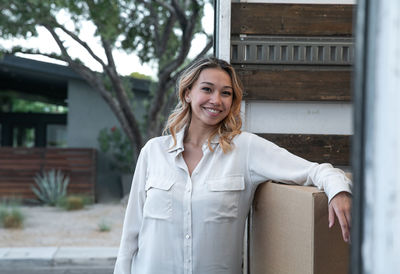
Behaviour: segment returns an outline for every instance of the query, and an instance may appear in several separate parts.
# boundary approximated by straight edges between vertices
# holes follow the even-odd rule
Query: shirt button
[[[190,237],[190,235],[188,234],[184,237],[187,239],[191,238]]]
[[[189,189],[187,189],[187,192],[190,193],[192,191]]]

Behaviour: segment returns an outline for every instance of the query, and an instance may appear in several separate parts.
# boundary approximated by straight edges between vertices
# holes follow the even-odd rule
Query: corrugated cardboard
[[[332,229],[328,229],[328,204],[326,194],[314,187],[292,186],[268,182],[260,185],[255,196],[251,218],[250,233],[250,274],[348,274],[349,246],[343,241],[339,224],[336,218],[335,225]]]

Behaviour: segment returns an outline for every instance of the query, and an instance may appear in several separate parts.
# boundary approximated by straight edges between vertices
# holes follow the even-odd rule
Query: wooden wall
[[[35,184],[34,179],[35,175],[41,172],[53,169],[58,169],[70,177],[70,182],[67,190],[69,194],[74,193],[85,194],[94,198],[94,190],[96,178],[96,151],[93,149],[74,149],[68,148],[64,149],[56,148],[22,148],[0,147],[0,197],[16,197],[26,199],[36,199],[30,187]]]
[[[268,41],[290,40],[315,41],[321,40],[322,44],[330,40],[340,40],[351,41],[353,29],[353,19],[354,5],[287,4],[248,3],[232,3],[231,22],[231,61],[235,67],[243,83],[245,91],[244,100],[249,104],[254,101],[289,102],[313,102],[317,104],[331,103],[346,104],[351,104],[352,59],[347,62],[325,62],[313,57],[308,60],[285,60],[281,62],[269,60],[262,51],[268,50]],[[343,135],[331,134],[308,134],[269,132],[255,132],[294,153],[309,160],[319,162],[329,162],[335,165],[346,166],[350,165],[350,134]],[[239,58],[235,59],[237,44],[249,42],[248,49],[259,41],[260,56],[259,60],[242,61],[240,56],[254,54],[254,49],[239,53]],[[326,47],[333,52],[317,53],[330,57],[337,48],[333,47]],[[323,47],[316,44],[312,50],[316,50]]]

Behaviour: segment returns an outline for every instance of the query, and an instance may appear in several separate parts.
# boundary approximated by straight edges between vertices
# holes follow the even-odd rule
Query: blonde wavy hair
[[[241,132],[242,121],[240,115],[240,109],[243,91],[241,83],[233,67],[227,62],[223,60],[211,57],[207,57],[196,61],[191,65],[181,74],[177,84],[178,99],[179,101],[177,105],[168,118],[166,125],[163,132],[165,134],[171,133],[174,143],[173,147],[177,144],[176,133],[185,127],[189,126],[191,119],[192,112],[190,104],[186,102],[185,97],[187,90],[190,90],[199,77],[200,73],[205,69],[211,68],[215,68],[223,70],[228,73],[231,79],[233,91],[232,105],[229,113],[225,119],[221,121],[214,131],[208,138],[208,146],[211,151],[213,151],[211,144],[212,139],[217,135],[219,136],[219,143],[224,153],[226,153],[232,150],[232,139]]]

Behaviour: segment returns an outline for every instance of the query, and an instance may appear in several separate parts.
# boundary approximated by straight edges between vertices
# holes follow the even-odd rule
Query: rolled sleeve
[[[289,152],[285,149],[280,147],[275,144],[256,135],[252,135],[249,143],[248,154],[248,169],[253,182],[257,185],[268,180],[287,184],[306,185],[313,185],[326,192],[329,201],[337,194],[343,191],[351,193],[352,184],[343,171],[334,167],[328,163],[320,164],[308,161]]]

